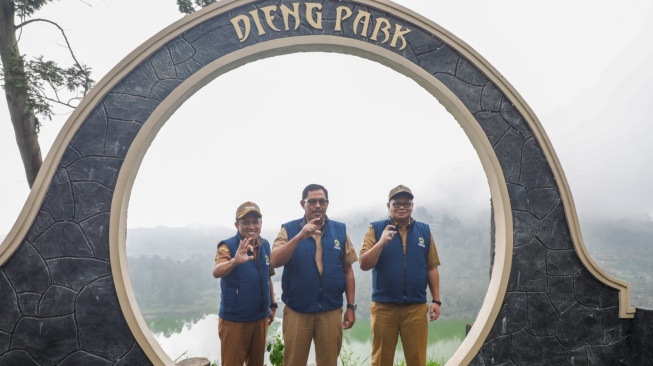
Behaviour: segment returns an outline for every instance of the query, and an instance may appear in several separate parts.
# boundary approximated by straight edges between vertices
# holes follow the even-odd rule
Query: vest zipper
[[[404,270],[403,277],[403,302],[406,303],[407,301],[407,260],[408,242],[407,244],[404,252],[403,248],[403,239],[399,233],[400,240],[401,240],[403,256],[403,272]]]
[[[264,292],[262,280],[261,275],[260,264],[261,254],[260,250],[261,246],[255,249],[257,250],[256,267],[258,273],[258,277],[260,290],[261,298],[260,313],[261,317],[264,312],[265,299],[264,298]]]

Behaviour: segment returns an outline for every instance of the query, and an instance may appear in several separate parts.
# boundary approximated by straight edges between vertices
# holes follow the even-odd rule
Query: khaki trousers
[[[427,316],[428,308],[425,303],[421,303],[406,305],[400,305],[372,302],[370,309],[370,318],[373,338],[371,366],[393,366],[398,336],[401,338],[406,366],[425,366],[428,340],[428,321]]]
[[[299,313],[285,305],[284,309],[282,329],[284,342],[284,366],[306,366],[308,359],[312,342],[315,342],[315,350],[316,366],[336,366],[342,343],[343,336],[342,319],[342,308],[323,312],[307,313]]]
[[[263,366],[268,325],[268,318],[258,320],[249,322],[238,322],[230,321],[219,318],[218,331],[221,342],[221,366],[242,366],[245,364],[249,366]]]

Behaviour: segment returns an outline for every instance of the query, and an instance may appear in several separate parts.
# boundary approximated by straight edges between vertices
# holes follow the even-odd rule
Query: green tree
[[[177,0],[178,9],[182,13],[186,14],[190,14],[202,8],[212,4],[218,0]]]
[[[54,112],[53,108],[62,106],[71,110],[75,108],[95,83],[90,77],[91,68],[78,61],[63,29],[54,21],[33,17],[37,12],[55,0],[0,0],[0,81],[4,90],[10,116],[29,187],[32,187],[42,164],[42,156],[38,135],[42,120],[51,120]],[[71,66],[61,67],[57,62],[47,59],[42,55],[29,55],[21,54],[19,46],[21,32],[34,22],[46,22],[61,33],[72,60]],[[190,14],[218,0],[177,0],[179,11],[185,14]]]
[[[86,94],[94,82],[90,77],[90,68],[80,63],[76,58],[64,31],[58,24],[50,20],[33,17],[35,13],[54,0],[0,0],[0,61],[2,65],[0,72],[0,79],[3,83],[9,111],[21,157],[29,186],[32,186],[42,164],[42,158],[38,135],[40,124],[39,117],[51,120],[54,106],[63,106],[67,108],[75,108],[77,104]],[[70,67],[61,67],[54,61],[46,59],[41,55],[29,57],[20,53],[19,42],[21,33],[24,28],[35,22],[45,22],[58,30],[63,36],[73,62]]]

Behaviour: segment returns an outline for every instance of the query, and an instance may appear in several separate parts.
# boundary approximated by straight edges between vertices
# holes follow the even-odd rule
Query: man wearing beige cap
[[[284,366],[302,366],[307,364],[311,345],[314,341],[316,366],[336,366],[342,345],[343,329],[350,329],[355,323],[355,281],[352,265],[357,259],[356,254],[346,230],[345,224],[329,219],[326,214],[329,203],[328,192],[325,187],[317,184],[310,184],[304,188],[300,204],[304,211],[304,217],[283,224],[280,232],[274,242],[272,257],[273,268],[284,266],[282,281],[282,299],[285,303],[282,329],[285,346],[284,353]],[[343,315],[343,292],[346,296],[347,304]]]
[[[252,202],[245,202],[237,208],[235,225],[237,232],[235,236],[221,241],[218,245],[213,274],[214,278],[221,278],[221,299],[218,330],[221,343],[221,366],[263,365],[268,325],[274,320],[276,309],[272,278],[274,271],[270,264],[271,249],[268,241],[260,237],[262,222],[262,215],[258,205]]]
[[[440,313],[439,273],[437,268],[440,264],[434,240],[428,225],[417,221],[412,218],[414,196],[408,187],[400,185],[391,189],[388,199],[389,218],[371,223],[365,235],[360,252],[360,268],[365,271],[373,269],[373,289],[370,316],[373,338],[371,366],[390,366],[394,364],[394,357],[397,341],[400,335],[407,366],[426,366],[428,331],[427,313],[430,320],[436,320]],[[431,300],[427,305],[426,290],[428,286]]]

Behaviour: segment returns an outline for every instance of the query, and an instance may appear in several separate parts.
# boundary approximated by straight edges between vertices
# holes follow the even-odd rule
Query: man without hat
[[[235,225],[237,232],[235,236],[219,242],[213,272],[214,278],[221,278],[221,299],[218,329],[221,345],[221,366],[264,365],[264,358],[268,326],[274,319],[276,308],[272,278],[274,271],[270,264],[271,249],[268,241],[260,237],[262,222],[262,214],[257,204],[248,201],[237,207]]]
[[[284,266],[282,281],[282,299],[285,303],[282,329],[285,346],[284,351],[284,366],[306,366],[312,342],[315,343],[316,366],[336,366],[342,345],[343,329],[350,329],[355,323],[355,280],[352,265],[357,259],[355,251],[346,230],[346,224],[329,219],[326,214],[329,204],[328,192],[323,185],[311,184],[304,188],[300,204],[305,213],[303,217],[283,224],[273,246],[272,263],[274,267]],[[343,292],[348,302],[343,315]]]
[[[401,337],[406,366],[426,366],[428,331],[427,313],[430,320],[436,320],[440,313],[439,273],[437,268],[440,264],[433,236],[428,225],[412,218],[414,196],[408,187],[400,185],[390,189],[387,206],[390,215],[387,219],[371,223],[365,235],[359,255],[361,269],[365,271],[373,269],[373,282],[372,303],[370,307],[370,316],[373,338],[371,362],[372,366],[390,366],[394,364],[394,356],[398,337]],[[431,301],[427,303],[426,290],[428,286]]]

